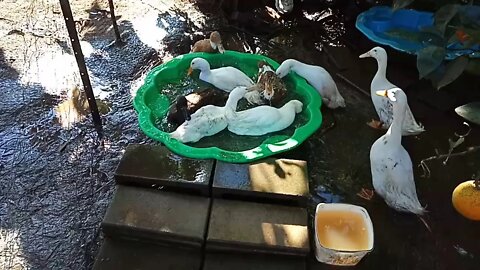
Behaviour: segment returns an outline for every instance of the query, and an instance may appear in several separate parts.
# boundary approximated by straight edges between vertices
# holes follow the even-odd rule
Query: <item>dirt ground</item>
[[[100,139],[93,128],[88,114],[67,119],[84,119],[79,123],[63,123],[58,119],[55,107],[69,100],[69,92],[77,85],[81,86],[75,59],[72,54],[64,21],[58,1],[2,1],[0,12],[0,119],[0,269],[90,269],[101,240],[99,226],[114,190],[113,173],[128,143],[149,141],[139,130],[131,103],[132,93],[142,80],[145,72],[175,54],[188,52],[190,40],[183,42],[185,36],[177,34],[182,28],[166,28],[165,40],[145,39],[148,45],[141,41],[137,35],[149,36],[148,21],[155,25],[160,13],[169,21],[177,14],[185,19],[184,23],[193,24],[192,20],[197,21],[196,26],[189,26],[192,32],[204,26],[202,22],[204,15],[187,2],[175,1],[115,1],[116,11],[122,36],[127,45],[122,47],[109,46],[114,39],[107,1],[71,1],[73,11],[96,96],[111,105],[109,114],[103,116],[104,126],[104,137]],[[182,48],[176,47],[180,41],[186,45]]]

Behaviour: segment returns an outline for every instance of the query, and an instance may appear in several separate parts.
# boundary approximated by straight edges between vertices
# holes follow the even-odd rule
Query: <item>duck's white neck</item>
[[[217,49],[217,44],[214,42],[210,40],[210,45],[213,49]]]
[[[373,84],[374,82],[382,84],[386,82],[386,83],[390,84],[387,79],[386,77],[387,61],[386,59],[376,59],[377,61],[377,67],[378,65],[377,71],[372,81]],[[374,91],[378,90],[380,89],[377,89]]]
[[[306,71],[307,70],[303,67],[309,66],[308,65],[304,63],[297,60],[291,59],[290,62],[291,60],[290,66],[290,70],[294,72],[302,77],[308,77]]]
[[[205,67],[207,68],[200,69],[201,72],[199,76],[200,79],[205,81],[210,82],[211,75],[211,71],[209,67]]]
[[[386,135],[389,139],[389,143],[397,145],[401,145],[402,134],[403,122],[405,117],[406,107],[406,103],[402,101],[397,101],[397,102],[393,107],[393,119],[392,123],[387,132]]]
[[[246,90],[244,91],[240,90],[241,93],[237,92],[236,89],[231,92],[230,93],[225,105],[225,108],[229,109],[235,112],[239,101],[243,96],[242,94],[244,94]]]

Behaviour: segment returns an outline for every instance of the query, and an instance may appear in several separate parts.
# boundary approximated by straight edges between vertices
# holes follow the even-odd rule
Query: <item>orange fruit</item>
[[[459,184],[454,190],[452,196],[452,203],[455,209],[461,214],[465,217],[472,220],[480,221],[480,189],[475,187],[474,180],[470,180]]]

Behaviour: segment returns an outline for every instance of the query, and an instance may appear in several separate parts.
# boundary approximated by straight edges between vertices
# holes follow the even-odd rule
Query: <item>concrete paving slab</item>
[[[308,228],[307,229],[308,217],[305,209],[297,207],[228,200],[218,199],[214,199],[212,206],[206,245],[207,250],[240,251],[255,253],[284,254],[306,256],[310,250]]]
[[[309,189],[307,162],[300,160],[267,158],[268,159],[250,164],[234,164],[222,162],[217,162],[215,170],[212,191],[213,196],[223,198],[239,198],[249,200],[273,203],[282,203],[302,205],[306,205],[308,199]]]
[[[156,269],[169,270],[196,270],[200,269],[202,256],[200,250],[175,248],[170,246],[162,246],[150,243],[145,243],[132,240],[114,239],[106,238],[96,259],[93,270],[148,270]]]
[[[229,253],[231,252],[207,252],[202,270],[257,270],[261,269],[264,270],[299,270],[306,269],[306,258],[302,257],[286,256],[277,255],[259,254]]]
[[[131,144],[127,148],[117,169],[115,175],[116,182],[119,184],[131,184],[152,187],[164,187],[164,189],[174,189],[193,192],[208,195],[211,176],[214,164],[214,160],[202,160],[185,158],[174,154],[164,146],[153,145]]]
[[[176,193],[172,192],[158,191],[145,188],[132,187],[119,185],[102,223],[102,227],[105,234],[111,236],[123,236],[149,240],[154,239],[161,241],[175,243],[183,245],[200,247],[204,241],[204,237],[208,218],[209,202],[209,198]]]

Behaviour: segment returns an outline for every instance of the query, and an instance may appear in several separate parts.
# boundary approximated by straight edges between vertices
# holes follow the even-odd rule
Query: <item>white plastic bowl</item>
[[[317,260],[320,262],[333,265],[350,266],[354,266],[367,254],[373,250],[374,242],[374,236],[373,225],[368,213],[367,210],[362,207],[350,204],[336,203],[327,204],[321,203],[316,206],[316,212],[314,221],[316,250],[315,255]],[[323,211],[348,211],[358,213],[363,217],[367,228],[368,236],[368,249],[356,251],[345,251],[326,248],[320,244],[319,235],[317,229],[317,221],[318,215]]]

